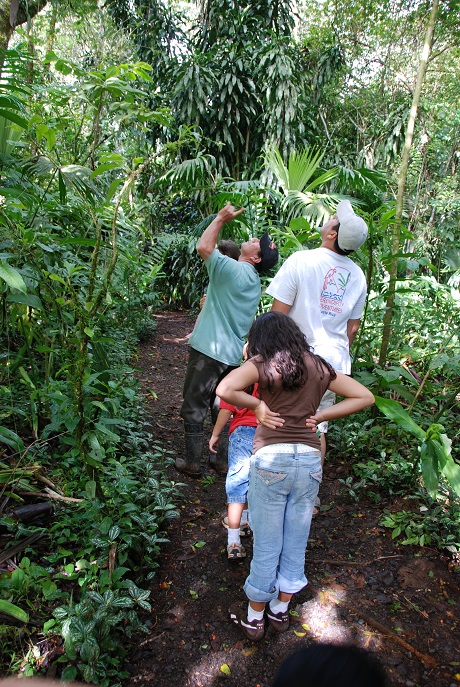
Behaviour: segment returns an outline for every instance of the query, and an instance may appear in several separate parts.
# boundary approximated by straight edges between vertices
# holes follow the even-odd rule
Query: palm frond
[[[1,51],[2,65],[2,71],[0,81],[1,86],[8,85],[13,85],[15,90],[20,90],[25,93],[31,91],[26,84],[29,70],[30,54],[28,54],[27,45],[24,43],[13,48]],[[22,45],[25,49],[24,53],[22,50]]]
[[[259,180],[251,180],[237,181],[231,180],[229,181],[220,181],[218,185],[218,190],[209,201],[211,206],[216,212],[228,202],[237,207],[247,207],[256,196],[259,200],[260,193],[263,187]]]
[[[311,225],[316,227],[320,226],[334,214],[336,206],[340,199],[329,194],[318,194],[306,193],[295,190],[291,190],[283,200],[282,205],[282,210],[286,213],[288,220],[298,217],[302,217],[307,218]]]
[[[364,168],[352,169],[340,166],[337,169],[337,182],[340,189],[345,189],[350,193],[356,195],[361,195],[367,191],[371,190],[375,192],[381,193],[386,191],[388,184],[386,174],[379,170]]]
[[[30,89],[24,85],[26,70],[26,60],[21,58],[21,53],[17,50],[2,51],[3,60],[0,81],[0,152],[9,153],[14,142],[20,137],[20,129],[27,129],[28,123],[25,99]]]
[[[195,158],[186,160],[175,166],[160,178],[158,183],[167,183],[174,187],[179,186],[183,188],[184,185],[195,187],[201,185],[206,178],[210,179],[215,169],[216,163],[214,156],[206,154],[201,151]]]
[[[60,174],[67,188],[71,189],[92,204],[94,204],[96,200],[103,200],[103,195],[96,186],[90,179],[91,171],[90,169],[79,165],[67,165],[60,168]]]
[[[316,171],[324,155],[323,151],[313,149],[308,147],[298,151],[294,150],[290,153],[288,165],[289,181],[289,190],[296,190],[301,191],[305,190]]]
[[[32,158],[25,160],[22,166],[24,173],[30,176],[35,175],[39,177],[49,175],[51,172],[56,170],[56,166],[50,159],[45,156],[37,156],[39,157]]]
[[[158,235],[153,238],[149,249],[149,253],[155,262],[160,263],[162,262],[168,250],[172,244],[178,241],[179,235],[175,234],[168,234],[164,233]]]
[[[242,194],[251,194],[255,191],[258,191],[262,186],[262,182],[258,179],[252,179],[250,180],[233,181],[225,182],[225,181],[221,184],[221,188],[225,190],[233,191]]]
[[[307,147],[298,151],[294,150],[290,153],[287,167],[276,144],[272,148],[267,151],[265,157],[266,163],[274,175],[276,176],[281,187],[286,194],[291,190],[304,191],[307,187],[318,168],[325,152]]]
[[[324,172],[310,182],[303,190],[306,192],[312,192],[316,188],[325,184],[329,182],[337,176],[337,168],[333,168]]]
[[[14,124],[9,120],[2,116],[0,118],[0,152],[3,154],[9,154],[20,137],[21,133],[19,127]]]

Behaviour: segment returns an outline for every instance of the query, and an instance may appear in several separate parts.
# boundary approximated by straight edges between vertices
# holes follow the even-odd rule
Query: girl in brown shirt
[[[345,375],[335,372],[327,362],[312,353],[304,335],[294,321],[284,314],[271,311],[255,319],[248,336],[248,360],[222,380],[216,390],[217,395],[229,403],[253,410],[258,422],[251,461],[248,496],[251,528],[254,536],[253,556],[249,575],[243,587],[250,605],[233,604],[229,610],[231,618],[249,638],[256,641],[262,639],[265,629],[265,614],[271,626],[280,633],[289,629],[288,605],[292,596],[307,584],[304,568],[305,553],[314,505],[322,475],[320,448],[316,428],[317,423],[352,414],[372,404],[374,400],[372,393],[358,382]],[[343,401],[321,411],[316,411],[326,388],[344,397]],[[257,382],[259,386],[259,400],[251,395],[251,387]]]

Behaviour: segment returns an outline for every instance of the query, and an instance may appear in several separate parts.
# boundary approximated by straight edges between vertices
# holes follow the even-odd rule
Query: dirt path
[[[147,621],[152,633],[141,639],[130,655],[130,685],[165,687],[210,687],[224,682],[229,687],[270,687],[280,662],[293,651],[314,641],[352,642],[374,650],[385,665],[394,685],[452,687],[460,684],[460,594],[457,576],[448,570],[448,558],[433,549],[398,546],[378,523],[384,506],[391,509],[392,503],[385,502],[377,507],[362,503],[350,505],[338,480],[350,474],[350,459],[344,456],[327,461],[321,493],[322,502],[328,506],[313,523],[307,556],[308,587],[295,596],[290,631],[276,636],[270,628],[264,640],[257,645],[242,637],[228,619],[227,609],[232,601],[243,599],[242,586],[248,572],[252,549],[248,546],[248,558],[241,563],[229,564],[225,556],[226,534],[220,522],[225,506],[225,480],[211,473],[200,481],[184,478],[170,468],[170,478],[186,483],[180,519],[173,521],[168,531],[171,543],[164,546],[159,570],[151,585],[153,610]],[[139,348],[138,366],[145,399],[151,412],[150,428],[154,437],[175,454],[182,452],[182,424],[178,414],[188,351],[186,335],[194,325],[187,313],[164,313],[157,315],[157,329],[152,339]]]

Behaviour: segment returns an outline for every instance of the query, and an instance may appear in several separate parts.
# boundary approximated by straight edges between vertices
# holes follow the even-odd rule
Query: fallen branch
[[[429,619],[429,616],[427,612],[422,610],[411,601],[405,596],[404,595],[404,599],[410,607],[411,607],[416,611],[422,615],[425,619]]]
[[[61,489],[55,485],[48,479],[42,475],[37,473],[36,478],[59,494],[64,495]]]
[[[161,638],[166,632],[167,631],[164,631],[159,634],[153,637],[149,637],[149,638],[141,642],[139,646],[142,647],[148,644],[157,639]]]
[[[390,555],[371,559],[373,560],[361,560],[357,561],[345,560],[319,559],[308,559],[308,563],[316,563],[325,565],[350,566],[358,566],[362,565],[364,567],[373,563],[377,561],[386,559],[400,557],[404,557],[401,555]]]
[[[425,666],[432,666],[437,665],[437,661],[433,657],[418,651],[411,645],[380,622],[365,614],[359,609],[349,602],[339,598],[330,590],[326,590],[324,593],[336,604],[344,607],[362,618],[366,624],[380,632],[381,634],[390,638],[417,657]]]
[[[48,487],[45,487],[45,491],[49,498],[52,498],[60,501],[72,503],[80,503],[85,501],[85,499],[81,499],[63,496],[57,493]]]

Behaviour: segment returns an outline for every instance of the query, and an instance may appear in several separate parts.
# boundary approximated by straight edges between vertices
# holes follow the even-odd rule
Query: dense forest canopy
[[[195,251],[196,240],[217,209],[229,200],[246,212],[225,229],[227,238],[240,240],[268,229],[279,245],[282,261],[295,250],[318,246],[317,228],[332,215],[339,200],[349,197],[369,226],[369,239],[355,256],[368,280],[368,302],[353,352],[355,376],[376,393],[378,410],[363,412],[363,422],[334,437],[343,450],[353,450],[374,466],[361,468],[356,480],[365,495],[378,467],[380,489],[407,494],[424,510],[384,522],[396,536],[417,544],[431,543],[456,555],[460,549],[459,380],[460,374],[460,217],[459,3],[368,1],[353,5],[342,1],[166,2],[159,0],[57,0],[0,2],[0,29],[3,43],[0,88],[0,248],[1,326],[0,473],[4,487],[1,525],[11,543],[41,528],[19,525],[8,515],[12,505],[24,503],[20,492],[40,494],[37,472],[60,486],[65,505],[56,516],[70,533],[76,526],[88,534],[84,551],[70,534],[66,541],[55,527],[50,546],[71,551],[74,560],[95,561],[123,536],[116,563],[135,573],[130,584],[114,584],[101,564],[90,565],[80,584],[81,603],[100,603],[87,589],[89,576],[126,611],[124,620],[113,607],[112,632],[140,629],[134,606],[148,607],[148,593],[141,588],[149,563],[153,568],[158,554],[157,531],[163,519],[173,515],[177,489],[161,474],[161,447],[150,453],[142,428],[142,409],[131,364],[136,343],[152,331],[154,311],[162,307],[197,308],[206,279]],[[61,597],[53,576],[43,568],[39,573],[53,585],[44,605],[54,628],[66,636],[67,680],[104,681],[91,650],[77,669],[73,645],[79,632],[69,619],[87,612]],[[0,611],[25,619],[13,594],[7,582],[0,590]],[[142,488],[134,494],[125,485],[143,474],[156,498],[153,505]],[[269,298],[263,294],[260,311],[270,308]],[[415,516],[421,524],[416,532],[410,523]],[[111,651],[101,640],[100,651]]]

